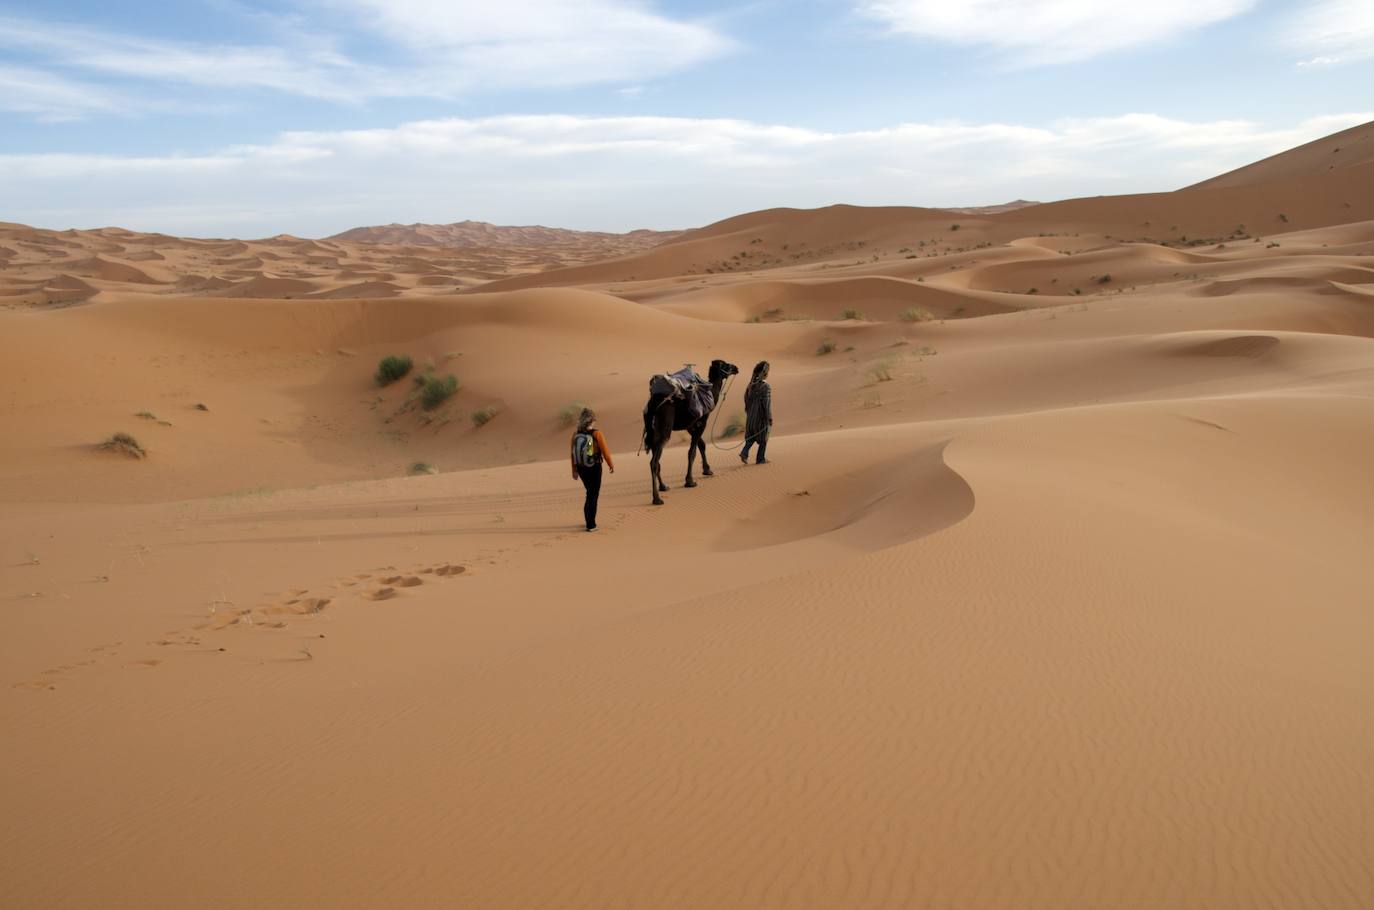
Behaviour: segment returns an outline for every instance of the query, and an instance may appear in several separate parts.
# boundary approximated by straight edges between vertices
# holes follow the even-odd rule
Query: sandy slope
[[[227,285],[192,289],[173,238],[149,240],[164,258],[131,258],[127,236],[82,234],[67,258],[125,264],[158,285],[67,271],[42,291],[98,289],[85,305],[0,309],[0,351],[13,379],[0,385],[0,604],[2,608],[0,907],[555,907],[1364,908],[1374,904],[1374,754],[1370,543],[1374,528],[1374,231],[1370,221],[1297,223],[1288,232],[1190,247],[1105,237],[1136,200],[1097,200],[1102,221],[997,222],[1005,237],[911,252],[848,246],[909,224],[910,210],[759,214],[685,241],[688,249],[755,231],[779,248],[803,231],[829,253],[760,269],[610,277],[573,289],[499,285],[474,293],[412,283],[435,253],[392,255],[385,278],[336,277],[358,255],[340,244],[280,238],[194,249],[245,266]],[[777,424],[769,467],[742,466],[730,451],[711,450],[715,476],[682,490],[683,446],[667,454],[667,506],[649,507],[645,460],[634,453],[647,374],[710,357],[773,361]],[[578,531],[580,488],[569,480],[560,412],[574,400],[595,403],[617,454],[597,536]],[[463,381],[450,403],[425,413],[405,382],[379,390],[371,379],[378,357],[403,352]],[[221,293],[237,282],[307,281],[302,299],[252,299]],[[148,446],[143,461],[92,449],[121,428]],[[313,258],[330,279],[290,277]],[[479,428],[468,415],[494,404],[501,413]],[[16,226],[0,245],[32,253]],[[376,280],[387,293],[354,299],[352,290]],[[442,473],[405,477],[416,460]]]

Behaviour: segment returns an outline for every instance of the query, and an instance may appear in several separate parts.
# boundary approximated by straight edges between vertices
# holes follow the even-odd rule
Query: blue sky
[[[113,225],[197,235],[327,234],[360,224],[473,219],[609,230],[693,226],[756,208],[834,203],[956,205],[1173,188],[1374,117],[1374,0],[1154,0],[1149,4],[1072,0],[821,0],[694,3],[640,0],[183,0],[179,3],[0,0],[0,218],[56,228]]]

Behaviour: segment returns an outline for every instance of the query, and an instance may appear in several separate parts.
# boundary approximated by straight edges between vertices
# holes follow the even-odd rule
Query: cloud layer
[[[1273,128],[1245,121],[1186,122],[1147,114],[1060,122],[1046,128],[1007,124],[907,123],[876,130],[829,132],[740,120],[643,117],[514,116],[416,121],[385,129],[281,133],[272,143],[227,148],[217,154],[180,157],[123,157],[103,155],[0,155],[0,197],[7,200],[5,218],[51,227],[107,225],[205,235],[327,234],[360,224],[474,219],[612,230],[692,226],[749,210],[778,206],[810,207],[832,203],[942,205],[995,203],[1017,197],[1047,199],[1078,195],[1165,190],[1196,181],[1337,130],[1374,119],[1374,113],[1348,113]]]
[[[221,90],[254,89],[343,103],[379,98],[457,98],[481,90],[565,87],[650,80],[727,52],[733,42],[705,25],[668,18],[633,0],[587,0],[574,6],[560,0],[509,0],[498,5],[476,0],[297,0],[311,16],[273,18],[273,41],[259,44],[211,43],[157,39],[107,29],[0,14],[0,52],[27,59],[25,65],[0,69],[0,86],[32,86],[19,101],[0,99],[0,108],[48,119],[69,119],[92,114],[138,110],[132,91],[116,94],[108,89],[110,80]]]
[[[1374,57],[1374,3],[1369,0],[1318,0],[1295,12],[1291,21],[1289,32],[1291,43],[1304,52],[1313,55],[1299,65],[1340,65]]]
[[[1155,0],[1149,3],[1109,3],[1102,0],[904,0],[858,0],[858,11],[887,25],[894,33],[959,45],[979,47],[1010,53],[1012,62],[1023,64],[1051,64],[1077,61],[1129,47],[1153,43],[1246,13],[1258,0]]]

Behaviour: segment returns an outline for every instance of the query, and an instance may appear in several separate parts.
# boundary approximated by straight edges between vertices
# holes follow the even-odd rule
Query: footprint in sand
[[[417,576],[402,576],[399,575],[382,578],[381,584],[399,587],[412,587],[421,585],[424,582]]]
[[[453,577],[465,573],[467,570],[466,566],[449,564],[436,567],[432,570],[434,574],[445,577]]]
[[[313,598],[293,598],[281,605],[268,608],[266,612],[271,613],[287,612],[298,615],[305,615],[318,613],[322,611],[332,603],[332,599],[325,597],[317,597]]]
[[[364,598],[375,601],[387,600],[395,596],[397,592],[394,588],[385,586],[362,593]]]
[[[126,669],[150,669],[160,665],[163,661],[156,659],[144,659],[131,662],[124,665]]]

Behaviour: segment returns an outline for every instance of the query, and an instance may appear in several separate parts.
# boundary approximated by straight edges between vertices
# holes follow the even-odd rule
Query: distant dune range
[[[112,229],[56,231],[0,224],[0,610],[0,723],[8,733],[0,771],[0,907],[955,907],[968,910],[1336,908],[1374,907],[1374,675],[1374,568],[1374,123],[1174,192],[957,211],[907,207],[764,210],[681,233],[610,235],[465,223],[364,228],[327,239],[196,240]],[[767,466],[741,466],[724,429],[742,410],[743,381],[728,387],[709,453],[714,475],[685,490],[682,434],[665,456],[666,506],[652,508],[638,442],[649,374],[710,359],[772,363],[776,423]],[[569,478],[569,419],[590,403],[615,452],[596,535],[580,531],[581,487]],[[373,376],[384,355],[411,356],[412,373],[384,387]],[[425,407],[415,376],[454,377],[452,395]]]

